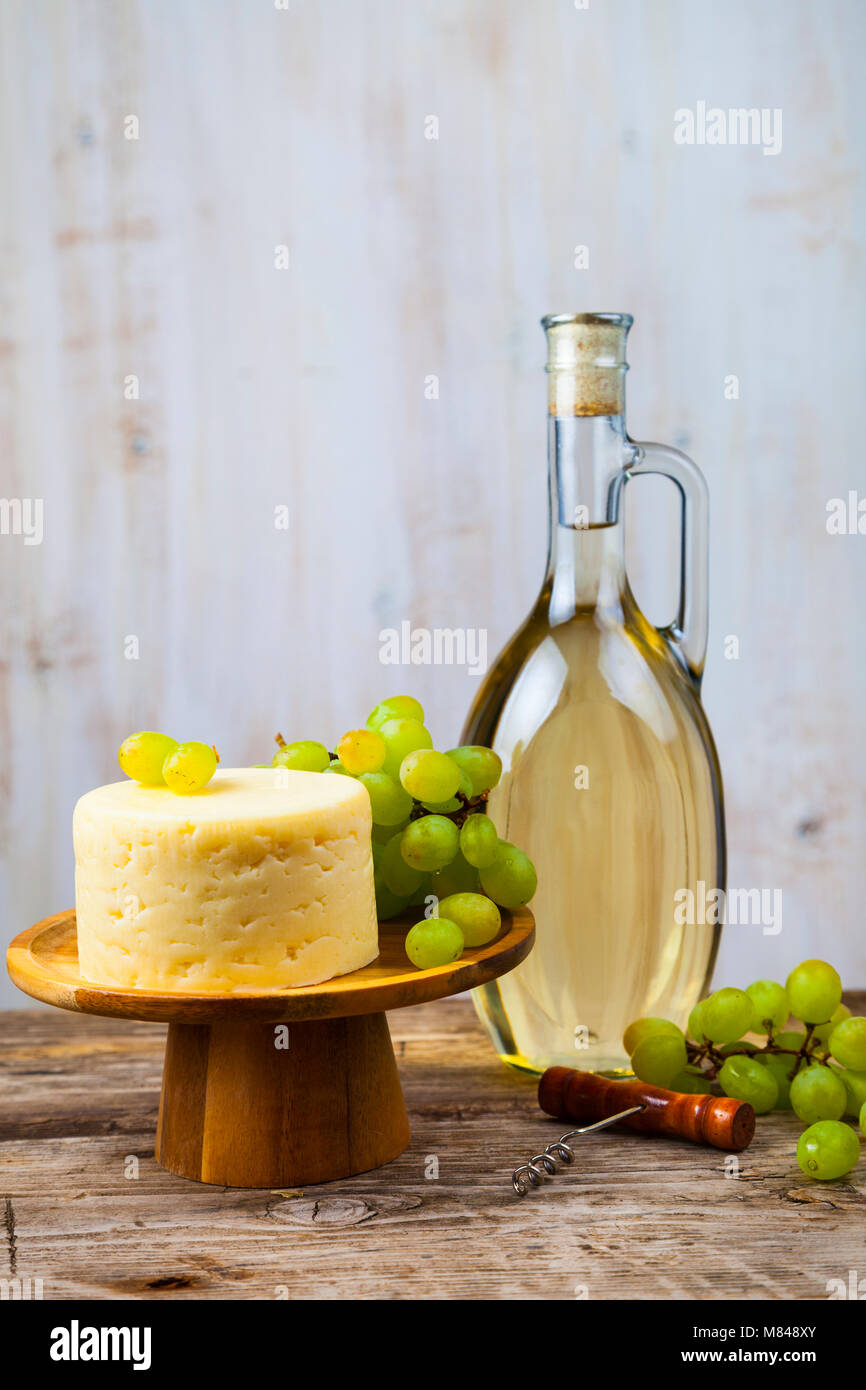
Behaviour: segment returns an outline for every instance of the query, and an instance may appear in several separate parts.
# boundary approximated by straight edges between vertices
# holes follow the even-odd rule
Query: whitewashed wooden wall
[[[722,972],[743,980],[818,953],[840,962],[857,985],[866,983],[863,607],[866,537],[827,535],[826,501],[866,487],[859,437],[863,427],[864,18],[861,0],[730,0],[531,0],[291,0],[287,11],[266,0],[3,0],[0,4],[0,398],[1,496],[44,498],[44,543],[0,536],[0,758],[3,921],[7,934],[72,902],[70,812],[79,793],[116,775],[115,748],[126,731],[152,726],[217,742],[227,763],[261,761],[275,732],[333,738],[394,688],[418,693],[441,740],[454,739],[477,681],[461,670],[381,667],[378,632],[391,624],[486,627],[495,649],[534,600],[543,561],[545,441],[542,312],[579,307],[632,311],[631,432],[680,444],[703,464],[712,490],[712,630],[705,694],[726,775],[732,884],[784,889],[783,935],[729,928]],[[783,109],[783,152],[674,144],[674,110],[707,104]],[[669,616],[674,535],[667,495],[638,483],[630,511],[636,583],[658,621]],[[290,508],[289,532],[274,529],[277,505]],[[726,636],[739,637],[739,660],[724,659]],[[739,377],[739,400],[725,399],[726,375]],[[574,268],[577,244],[589,247],[589,269]],[[125,399],[125,378],[135,375],[141,399]],[[425,398],[428,375],[439,376],[439,400]],[[289,269],[275,268],[276,246],[288,247]],[[139,638],[139,660],[123,655],[129,635]],[[139,139],[125,139],[126,117],[139,119]]]

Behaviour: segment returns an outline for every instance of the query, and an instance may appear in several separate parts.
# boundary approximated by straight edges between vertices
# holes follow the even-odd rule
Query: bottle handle
[[[682,502],[679,610],[675,620],[660,630],[699,688],[703,674],[708,636],[708,526],[709,504],[707,484],[699,468],[687,455],[673,448],[655,443],[630,441],[635,452],[626,469],[626,478],[647,474],[660,474],[673,481],[679,490]]]

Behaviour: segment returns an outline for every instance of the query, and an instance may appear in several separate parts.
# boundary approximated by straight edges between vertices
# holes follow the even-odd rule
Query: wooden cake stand
[[[380,924],[380,955],[370,966],[318,985],[269,993],[187,994],[99,986],[82,979],[78,965],[75,913],[71,910],[46,919],[18,935],[7,950],[7,964],[13,983],[32,997],[70,1011],[169,1024],[154,1155],[161,1165],[179,1176],[218,1185],[271,1188],[323,1182],[362,1173],[392,1160],[408,1146],[411,1133],[384,1011],[439,999],[486,983],[508,972],[528,955],[534,940],[533,915],[525,908],[503,916],[501,935],[488,946],[467,950],[456,964],[416,971],[405,957],[404,938],[411,921],[401,918]]]

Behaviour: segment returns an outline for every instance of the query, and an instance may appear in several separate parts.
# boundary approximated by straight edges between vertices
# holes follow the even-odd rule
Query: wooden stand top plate
[[[75,913],[71,909],[41,921],[15,937],[7,950],[7,965],[12,980],[22,991],[41,1001],[76,1012],[164,1023],[260,1022],[307,1021],[376,1013],[431,1001],[480,986],[511,970],[525,958],[534,943],[534,927],[532,913],[526,907],[513,913],[503,911],[501,933],[490,945],[466,949],[457,963],[425,970],[416,970],[404,955],[405,934],[415,918],[401,917],[379,924],[380,953],[376,960],[360,970],[315,985],[269,992],[253,991],[228,994],[171,992],[97,985],[82,978],[78,964]]]

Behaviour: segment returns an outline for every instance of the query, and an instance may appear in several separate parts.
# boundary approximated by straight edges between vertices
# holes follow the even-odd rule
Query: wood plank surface
[[[824,1299],[829,1280],[866,1275],[866,1159],[845,1181],[811,1184],[795,1165],[794,1148],[801,1126],[790,1113],[760,1118],[755,1143],[739,1157],[739,1176],[725,1175],[731,1158],[720,1151],[628,1133],[602,1134],[581,1141],[579,1164],[521,1200],[510,1191],[511,1168],[559,1135],[563,1126],[540,1115],[532,1082],[504,1068],[494,1056],[466,998],[392,1013],[390,1023],[413,1130],[412,1144],[396,1161],[372,1174],[292,1193],[212,1188],[171,1177],[152,1158],[165,1030],[161,1026],[31,1010],[7,1013],[0,1021],[0,1201],[6,1217],[0,1250],[0,1278],[42,1278],[45,1299],[493,1298],[498,1299]],[[848,1000],[862,1011],[866,998]]]

